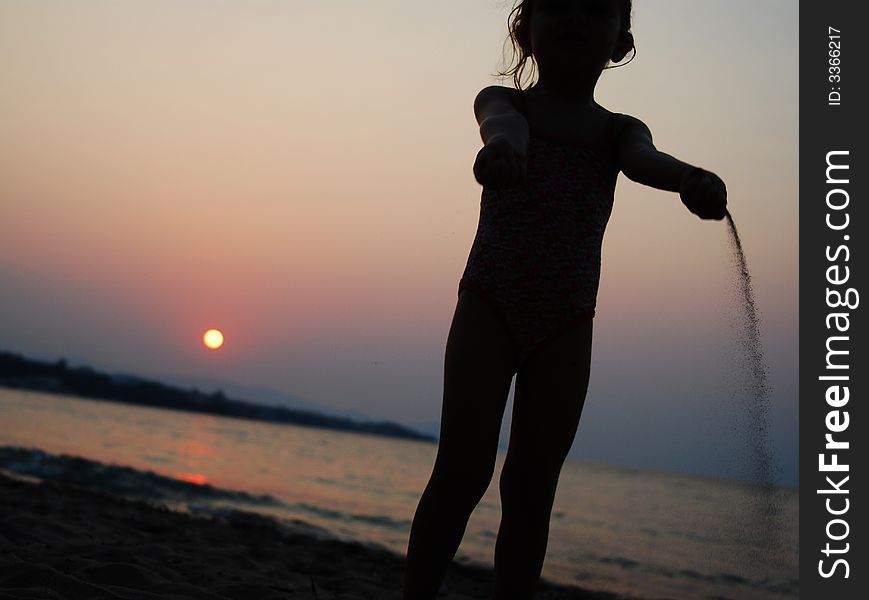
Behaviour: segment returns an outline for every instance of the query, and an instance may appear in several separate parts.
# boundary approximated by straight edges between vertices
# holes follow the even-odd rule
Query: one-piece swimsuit
[[[457,290],[470,289],[485,300],[504,322],[511,338],[517,368],[546,340],[568,326],[594,317],[600,276],[602,240],[612,210],[618,170],[614,154],[618,113],[610,113],[602,140],[596,143],[579,144],[556,141],[535,135],[532,128],[527,151],[527,177],[522,185],[507,189],[483,188],[478,228]],[[520,102],[519,110],[527,114]]]

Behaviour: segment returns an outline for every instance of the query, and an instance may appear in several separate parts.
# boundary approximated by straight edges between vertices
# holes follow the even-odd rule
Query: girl
[[[516,374],[513,416],[508,449],[499,482],[502,516],[495,549],[495,600],[531,599],[543,566],[551,511],[559,474],[576,432],[589,380],[593,318],[599,279],[601,245],[619,171],[638,183],[678,193],[686,207],[701,218],[721,220],[726,212],[726,188],[718,176],[656,150],[648,127],[639,119],[606,110],[593,100],[596,83],[608,62],[620,63],[635,46],[630,28],[631,0],[520,0],[509,16],[515,63],[504,75],[512,75],[515,88],[488,86],[478,94],[473,106],[484,145],[478,154],[472,171],[483,188],[479,225],[458,290],[459,295],[446,346],[440,442],[433,471],[418,506],[411,529],[404,580],[403,600],[434,600],[448,566],[460,544],[468,519],[493,477],[500,427],[512,377]],[[530,59],[539,76],[531,87],[522,89],[521,76]]]

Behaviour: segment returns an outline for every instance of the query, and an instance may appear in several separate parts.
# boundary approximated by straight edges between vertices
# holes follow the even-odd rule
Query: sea
[[[433,467],[437,446],[431,443],[161,409],[0,387],[0,469],[20,475],[75,483],[193,513],[255,518],[325,537],[356,540],[404,555],[415,508]],[[567,461],[562,469],[552,515],[543,579],[640,598],[754,600],[798,597],[798,493],[796,488],[776,488],[776,514],[755,514],[771,505],[757,500],[771,491],[741,482]],[[505,455],[499,452],[492,484],[471,516],[455,562],[492,566],[500,515],[498,477]],[[774,534],[758,529],[759,525],[775,528]]]

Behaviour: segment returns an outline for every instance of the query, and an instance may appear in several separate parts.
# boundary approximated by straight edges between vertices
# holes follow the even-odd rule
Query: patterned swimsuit
[[[527,151],[527,179],[520,187],[498,190],[483,188],[478,229],[457,291],[469,288],[483,298],[504,321],[511,337],[516,364],[522,364],[543,341],[568,325],[594,317],[600,273],[602,239],[612,210],[618,170],[613,153],[617,113],[610,113],[603,139],[597,144],[574,144],[547,140],[531,134]]]

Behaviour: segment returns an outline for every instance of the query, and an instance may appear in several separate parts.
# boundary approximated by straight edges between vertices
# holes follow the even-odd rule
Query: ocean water
[[[263,514],[292,523],[305,522],[314,531],[360,540],[404,554],[415,508],[432,468],[436,451],[434,444],[135,406],[0,387],[0,468],[42,476],[82,478],[120,493],[133,492],[154,496],[181,510],[217,512],[235,509]],[[639,597],[692,599],[725,598],[744,600],[798,597],[798,497],[796,489],[777,488],[780,507],[775,515],[757,515],[757,496],[764,491],[742,483],[568,461],[563,468],[555,501],[543,577],[553,581]],[[456,560],[492,566],[500,514],[497,479],[505,456],[499,454],[494,480],[470,520]],[[104,471],[87,462],[52,458],[60,453],[130,468]],[[777,519],[775,541],[752,529],[771,518]]]

